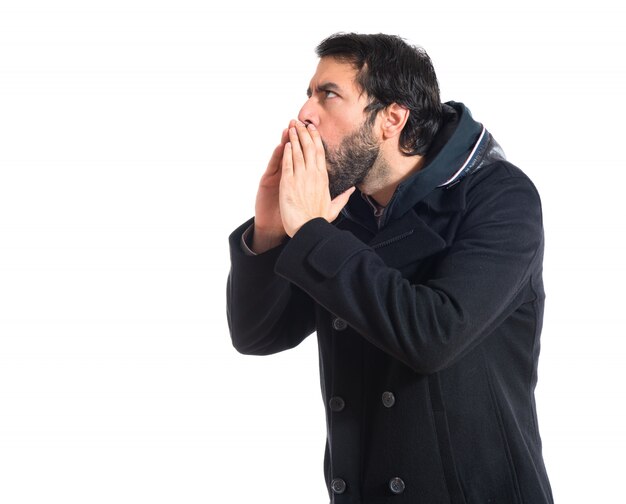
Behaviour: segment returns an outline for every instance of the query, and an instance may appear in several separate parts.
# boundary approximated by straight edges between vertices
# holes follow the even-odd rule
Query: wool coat
[[[246,254],[241,238],[254,221],[247,221],[230,235],[231,266],[227,291],[227,312],[233,347],[245,354],[267,355],[292,348],[316,331],[318,341],[322,392],[326,407],[327,437],[324,470],[331,502],[339,504],[523,504],[553,503],[543,457],[534,398],[545,295],[542,282],[543,234],[541,205],[537,190],[525,174],[508,161],[491,135],[460,102],[444,104],[444,123],[427,154],[425,166],[398,187],[383,213],[356,190],[335,223],[313,218],[284,244],[259,255]]]

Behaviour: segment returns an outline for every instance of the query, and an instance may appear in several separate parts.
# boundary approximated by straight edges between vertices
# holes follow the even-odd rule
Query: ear
[[[384,140],[392,137],[399,136],[405,125],[408,119],[410,112],[407,108],[396,103],[392,103],[381,112],[381,126]]]

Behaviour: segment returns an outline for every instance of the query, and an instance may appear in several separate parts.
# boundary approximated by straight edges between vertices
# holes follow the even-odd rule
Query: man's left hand
[[[289,141],[285,146],[282,162],[282,175],[280,183],[279,196],[280,212],[286,233],[291,237],[307,222],[315,218],[321,217],[330,222],[334,221],[348,200],[355,188],[350,188],[332,200],[330,196],[328,175],[326,167],[325,151],[318,131],[311,123],[307,126],[298,121],[294,126],[289,128]]]

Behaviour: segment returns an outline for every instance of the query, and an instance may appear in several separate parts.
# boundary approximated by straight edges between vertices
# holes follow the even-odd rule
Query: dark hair
[[[410,110],[409,118],[400,136],[400,149],[406,155],[424,155],[429,147],[442,122],[442,107],[436,75],[430,58],[424,49],[407,44],[402,38],[393,35],[377,34],[336,33],[325,39],[316,47],[316,52],[319,57],[332,57],[352,64],[358,72],[356,77],[357,83],[367,94],[370,99],[365,111],[370,113],[369,121],[373,122],[379,112],[394,102]]]

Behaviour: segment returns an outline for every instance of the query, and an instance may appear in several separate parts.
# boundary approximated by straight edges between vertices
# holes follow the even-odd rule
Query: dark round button
[[[345,402],[344,399],[338,396],[334,396],[330,398],[329,403],[330,409],[335,412],[339,412],[343,410],[345,406]]]
[[[392,493],[396,494],[400,494],[404,492],[405,488],[405,484],[403,480],[402,479],[398,477],[393,477],[389,482],[389,487]]]
[[[342,331],[346,329],[347,327],[347,322],[344,320],[340,318],[335,318],[332,323],[333,327],[336,331]]]
[[[336,494],[341,494],[345,492],[346,488],[346,483],[343,479],[339,478],[336,478],[332,480],[331,485],[331,490]]]
[[[382,395],[382,401],[383,405],[387,408],[391,408],[395,403],[395,397],[393,393],[388,391],[385,391]]]

